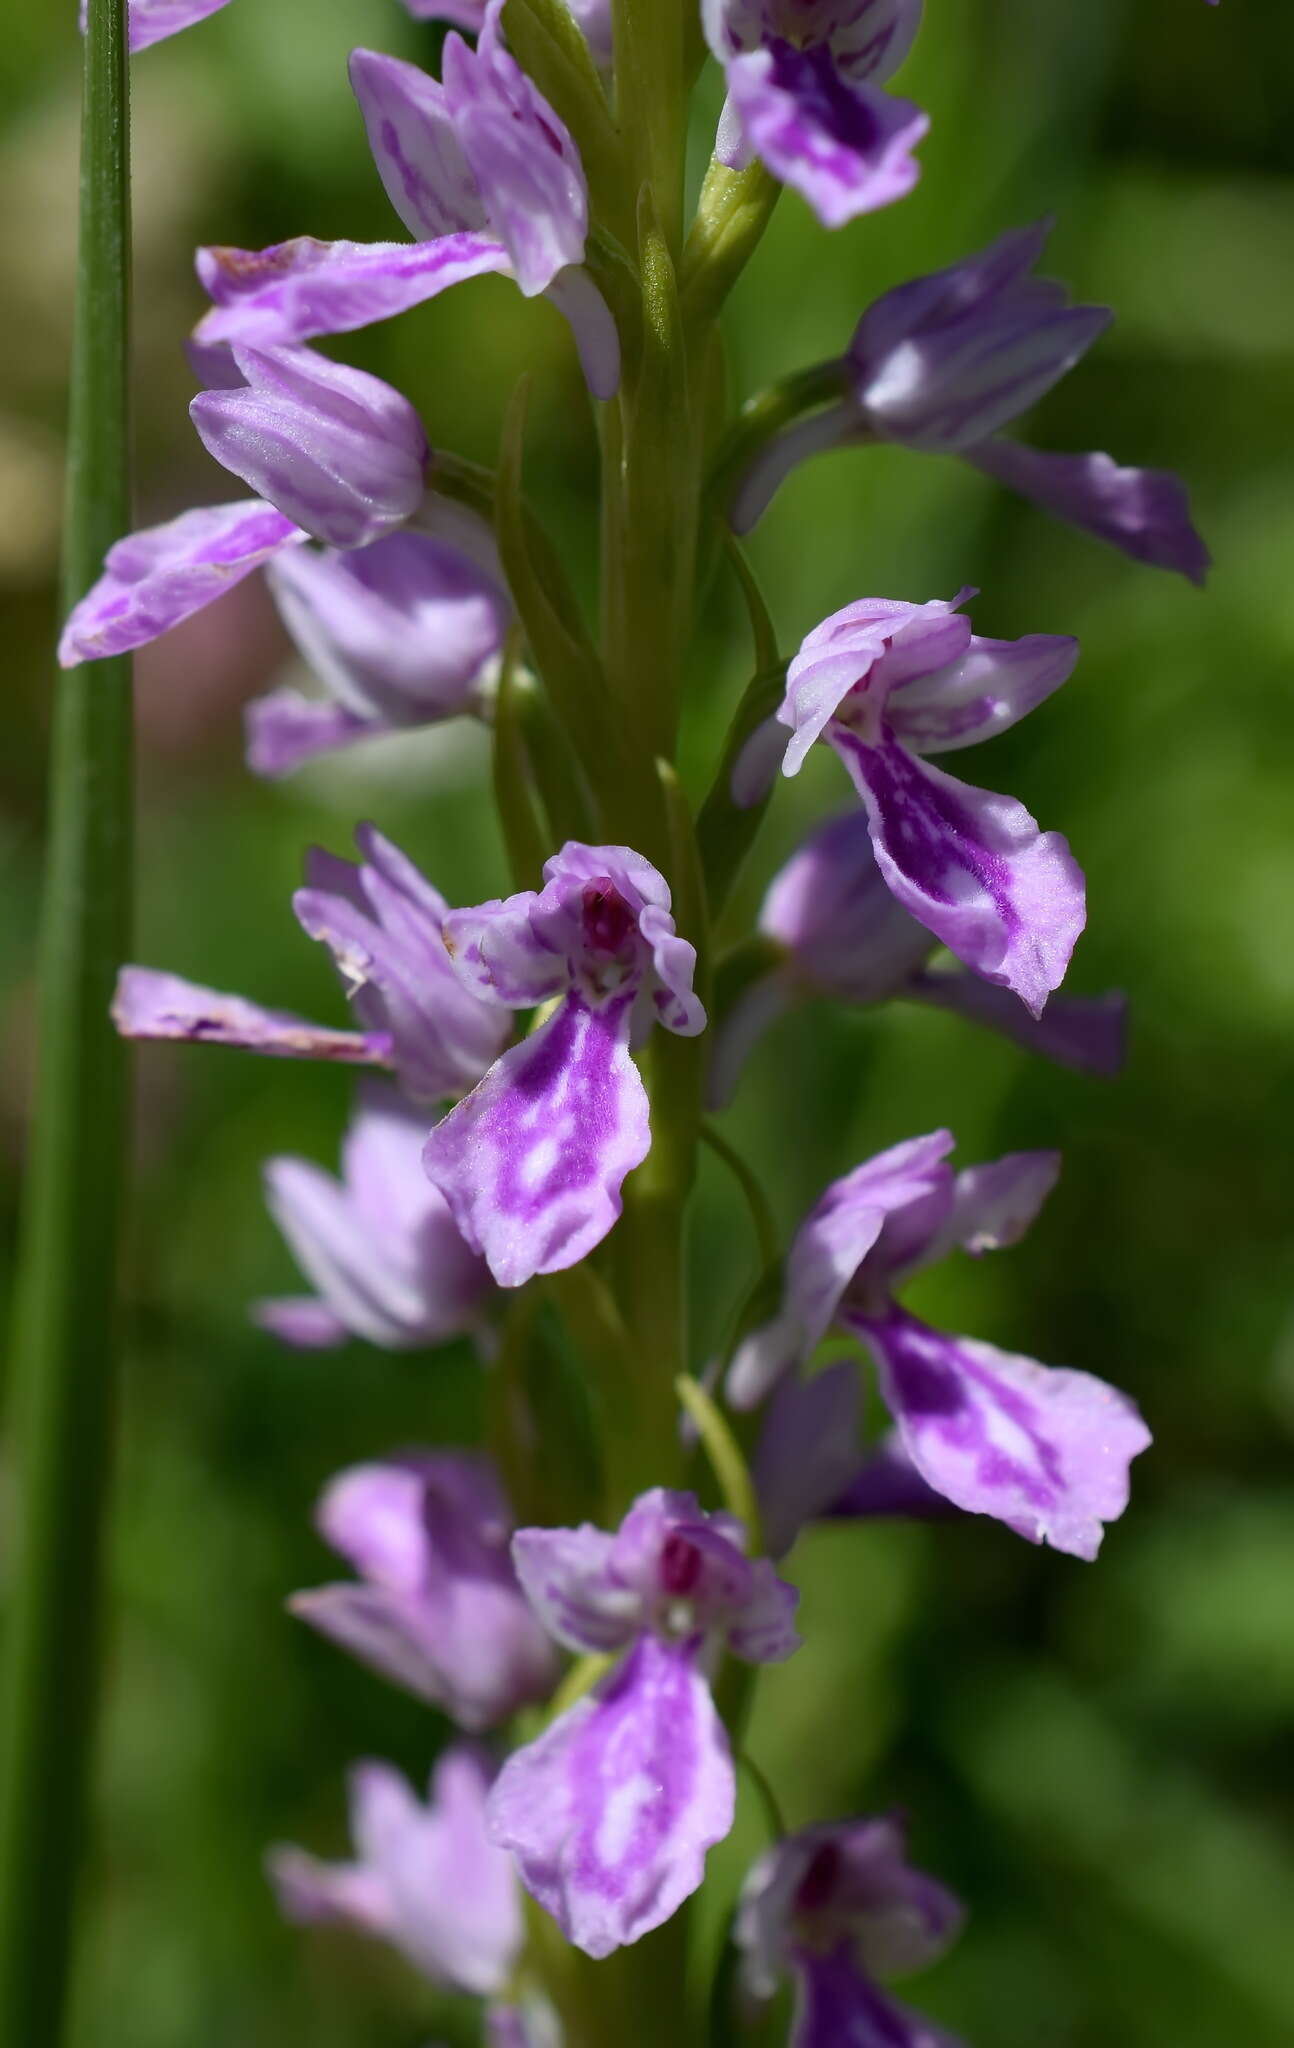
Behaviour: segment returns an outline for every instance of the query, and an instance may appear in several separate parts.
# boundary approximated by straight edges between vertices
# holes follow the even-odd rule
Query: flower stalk
[[[0,1729],[0,2040],[51,2048],[62,2036],[95,1707],[101,1546],[110,1455],[117,1342],[116,1292],[127,1097],[126,1051],[110,1025],[109,1007],[116,970],[128,947],[131,893],[131,722],[129,657],[67,672],[55,705],[50,776],[51,803],[40,956],[39,1069],[26,1194],[11,1425],[17,1455],[18,1511]],[[128,369],[129,151],[125,0],[91,0],[85,48],[78,281],[72,364],[64,586],[69,605],[82,597],[129,522]]]

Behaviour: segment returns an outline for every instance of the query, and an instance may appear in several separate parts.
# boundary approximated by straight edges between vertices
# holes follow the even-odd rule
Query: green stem
[[[82,1857],[96,1687],[101,1536],[108,1478],[117,1344],[116,1302],[127,1088],[125,1057],[107,1016],[114,977],[128,950],[130,903],[131,720],[129,662],[116,659],[71,672],[59,684],[52,739],[51,807],[40,953],[40,1058],[19,1270],[13,1429],[20,1483],[0,1739],[0,2040],[27,2048],[53,2048],[63,2033],[76,1883]],[[125,0],[91,0],[85,55],[78,282],[72,360],[64,593],[70,604],[100,572],[104,552],[128,527],[128,297],[129,179]]]

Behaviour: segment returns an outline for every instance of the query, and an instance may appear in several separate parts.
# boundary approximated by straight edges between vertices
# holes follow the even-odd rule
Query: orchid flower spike
[[[787,1258],[779,1315],[743,1340],[728,1371],[727,1396],[739,1409],[754,1406],[786,1376],[805,1365],[833,1326],[865,1342],[875,1359],[881,1393],[913,1469],[931,1489],[964,1511],[993,1516],[1027,1539],[1090,1560],[1099,1550],[1104,1523],[1117,1519],[1128,1503],[1130,1461],[1150,1444],[1149,1430],[1128,1398],[1091,1374],[1046,1366],[968,1337],[945,1335],[913,1316],[895,1297],[906,1280],[959,1246],[975,1254],[1013,1244],[1025,1234],[1058,1176],[1055,1153],[1020,1153],[955,1175],[946,1162],[953,1136],[944,1130],[885,1151],[829,1187],[799,1229]]]
[[[1012,798],[974,788],[929,765],[923,756],[974,744],[1011,727],[1065,682],[1077,661],[1078,643],[1069,636],[1035,635],[1013,642],[980,638],[958,607],[971,592],[921,605],[867,598],[836,612],[808,635],[788,668],[786,696],[776,718],[792,732],[783,763],[786,775],[797,773],[814,741],[823,740],[840,756],[862,798],[878,870],[896,902],[984,980],[1011,991],[1036,1019],[1062,978],[1085,920],[1084,879],[1062,835],[1042,832],[1027,810]]]
[[[353,1862],[326,1864],[292,1846],[271,1849],[266,1866],[285,1917],[298,1923],[345,1925],[391,1944],[430,1982],[487,1998],[505,1991],[524,1939],[520,1896],[508,1860],[487,1838],[483,1820],[491,1770],[476,1748],[461,1743],[442,1754],[432,1776],[429,1802],[424,1806],[397,1770],[378,1762],[359,1763],[349,1776]]]
[[[696,949],[675,933],[668,886],[657,870],[629,848],[568,843],[544,867],[544,888],[452,913],[444,922],[444,942],[463,988],[476,1002],[514,1009],[557,1003],[540,1028],[510,1049],[431,1133],[423,1156],[427,1174],[446,1198],[460,1231],[505,1288],[575,1264],[603,1239],[621,1213],[621,1184],[651,1146],[647,1094],[629,1050],[657,1023],[684,1037],[703,1030],[706,1015],[692,989]]]
[[[843,359],[822,369],[828,383],[834,366],[838,396],[825,409],[801,419],[765,444],[741,478],[730,510],[734,530],[743,534],[756,523],[785,476],[804,459],[827,448],[876,440],[893,441],[921,452],[955,454],[1050,511],[1143,563],[1175,571],[1203,583],[1211,558],[1192,521],[1184,485],[1171,472],[1121,467],[1106,453],[1068,455],[1036,450],[1000,436],[1000,429],[1026,411],[1079,361],[1113,318],[1105,306],[1070,305],[1064,286],[1031,275],[1052,226],[1046,219],[1004,234],[985,249],[937,273],[913,280],[884,295],[862,317]]]
[[[317,1508],[318,1531],[358,1572],[361,1578],[294,1595],[291,1611],[384,1676],[450,1715],[460,1727],[473,1732],[497,1725],[550,1692],[557,1676],[557,1656],[521,1591],[508,1550],[514,1522],[497,1475],[484,1457],[455,1452],[417,1452],[351,1468],[331,1480]]]
[[[261,1301],[253,1311],[256,1322],[298,1348],[328,1348],[356,1336],[389,1350],[432,1347],[466,1331],[489,1343],[484,1311],[492,1287],[483,1262],[463,1242],[440,1195],[427,1180],[420,1163],[428,1118],[387,1082],[366,1082],[344,1143],[341,1181],[304,1158],[278,1157],[266,1162],[266,1201],[302,1272],[317,1289],[312,1296]]]
[[[785,1836],[754,1865],[743,1888],[734,1929],[744,1988],[756,2002],[770,1999],[786,1973],[796,1981],[796,2007],[788,2048],[936,2048],[959,2048],[950,2035],[894,2001],[876,1978],[908,1974],[936,1960],[957,1935],[963,1918],[959,1903],[943,1886],[908,1865],[902,1822],[885,1816],[821,1825]]]
[[[423,504],[429,449],[418,414],[398,392],[373,376],[326,360],[308,349],[234,349],[222,387],[201,392],[191,403],[191,417],[210,454],[260,493],[255,499],[185,512],[169,522],[128,536],[108,550],[102,577],[71,611],[60,642],[59,659],[64,667],[129,651],[166,633],[257,569],[315,539],[336,550],[363,547],[402,527]]]
[[[198,341],[282,344],[359,328],[409,309],[468,279],[490,273],[510,274],[526,296],[547,295],[571,323],[589,387],[600,399],[613,396],[619,382],[619,344],[614,320],[583,264],[588,225],[588,191],[578,150],[563,122],[505,49],[502,36],[503,0],[486,0],[475,50],[454,32],[445,39],[442,82],[404,61],[361,49],[351,55],[351,76],[376,164],[389,198],[414,240],[409,243],[322,242],[306,236],[256,252],[216,247],[198,251],[198,275],[214,304],[197,329]]]
[[[615,1535],[592,1528],[520,1530],[512,1543],[517,1573],[539,1619],[554,1638],[578,1652],[625,1652],[612,1671],[533,1742],[508,1759],[491,1794],[488,1817],[491,1839],[514,1854],[522,1882],[577,1947],[597,1958],[634,1941],[667,1919],[701,1882],[706,1851],[730,1831],[734,1809],[734,1773],[727,1737],[711,1698],[706,1665],[721,1648],[750,1663],[781,1662],[799,1646],[792,1619],[798,1593],[778,1578],[768,1560],[745,1558],[740,1525],[727,1515],[705,1513],[690,1494],[657,1489],[639,1498]]]
[[[1124,1058],[1127,1004],[1115,991],[1096,997],[1053,996],[1036,1019],[1014,992],[956,964],[931,965],[936,939],[892,894],[879,868],[868,818],[853,811],[814,830],[771,882],[759,915],[758,929],[768,949],[762,970],[745,980],[718,1023],[709,1084],[712,1104],[723,1106],[732,1100],[744,1061],[766,1029],[789,1010],[818,997],[864,1008],[900,999],[954,1012],[1062,1065],[1103,1077],[1118,1073]]]
[[[314,848],[307,859],[307,886],[294,896],[294,911],[307,934],[329,946],[363,1030],[357,1033],[335,1032],[141,966],[122,969],[112,1013],[118,1029],[126,1038],[207,1041],[273,1056],[392,1066],[406,1096],[431,1104],[471,1089],[498,1054],[510,1028],[496,1007],[469,992],[452,968],[443,935],[449,905],[411,861],[371,826],[360,826],[356,835],[363,858],[358,866]]]
[[[775,177],[799,190],[829,229],[903,198],[916,183],[920,170],[911,153],[929,129],[928,116],[913,104],[881,89],[905,59],[921,21],[921,0],[777,0],[702,0],[702,23],[711,50],[724,68],[728,93],[715,150],[720,162],[736,169],[757,155]]]

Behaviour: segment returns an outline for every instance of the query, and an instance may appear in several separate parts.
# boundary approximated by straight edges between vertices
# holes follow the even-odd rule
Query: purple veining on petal
[[[756,1405],[787,1372],[806,1362],[835,1321],[842,1301],[875,1247],[896,1246],[895,1222],[907,1233],[904,1211],[922,1218],[921,1248],[929,1234],[923,1221],[932,1210],[939,1219],[952,1198],[952,1176],[944,1161],[954,1142],[951,1132],[940,1131],[890,1149],[830,1185],[800,1226],[787,1257],[782,1308],[776,1318],[744,1339],[729,1368],[725,1391],[730,1402],[742,1410]]]
[[[902,197],[919,175],[911,153],[930,125],[920,109],[879,90],[907,54],[921,18],[920,0],[853,0],[853,4],[798,4],[798,0],[702,0],[702,22],[709,45],[725,70],[729,94],[715,146],[719,161],[738,169],[754,150],[775,174],[801,191],[829,227]]]
[[[600,1958],[662,1924],[701,1883],[706,1851],[729,1832],[734,1812],[733,1770],[724,1729],[688,1649],[645,1634],[606,1680],[506,1763],[490,1797],[490,1837],[515,1855],[522,1881],[576,1946]]]
[[[279,552],[307,540],[306,532],[270,505],[257,499],[185,512],[167,523],[127,536],[108,551],[102,576],[69,614],[58,647],[62,667],[127,652],[152,641],[216,599]]]
[[[1036,1017],[1063,977],[1085,921],[1084,880],[1062,834],[1041,832],[1026,808],[1012,798],[976,789],[926,764],[892,742],[869,746],[838,725],[829,734],[866,804],[879,866],[899,902],[980,976],[1013,990]]]
[[[646,1092],[629,1053],[630,996],[595,1006],[572,990],[541,1029],[507,1052],[431,1134],[424,1153],[426,1171],[445,1196],[465,1239],[485,1256],[499,1285],[516,1287],[534,1275],[574,1265],[604,1237],[620,1214],[623,1178],[645,1157],[650,1143]]]
[[[324,242],[305,236],[257,252],[225,247],[201,248],[197,261],[199,278],[215,304],[196,329],[200,343],[225,341],[262,347],[279,346],[357,329],[404,312],[473,277],[509,270],[508,253],[497,237],[473,230],[415,243]]]
[[[915,1467],[931,1486],[968,1512],[992,1515],[1029,1539],[1089,1560],[1098,1552],[1104,1523],[1119,1517],[1128,1502],[1130,1460],[1150,1444],[1149,1432],[1131,1401],[1092,1375],[1043,1365],[970,1338],[948,1338],[896,1307],[878,1318],[846,1314],[846,1322],[868,1343],[876,1356],[883,1392]]]
[[[760,50],[731,59],[727,67],[730,97],[748,142],[775,175],[801,192],[826,226],[833,227],[902,199],[916,185],[920,169],[912,153],[928,132],[929,119],[915,103],[892,96],[868,82],[846,80],[826,48],[800,49],[777,39]]]

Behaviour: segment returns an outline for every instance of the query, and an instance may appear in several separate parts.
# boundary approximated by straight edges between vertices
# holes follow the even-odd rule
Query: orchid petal
[[[306,236],[259,251],[211,247],[198,252],[198,275],[215,304],[199,324],[196,337],[204,344],[224,340],[246,345],[279,346],[358,329],[402,313],[473,277],[509,271],[508,253],[498,238],[480,231],[465,231],[427,241],[408,243],[323,242]]]
[[[1134,1405],[1121,1393],[1090,1374],[1046,1366],[971,1338],[945,1336],[900,1310],[879,1318],[846,1316],[847,1324],[867,1341],[877,1359],[882,1390],[914,1466],[931,1487],[968,1512],[994,1516],[1028,1539],[1088,1560],[1097,1554],[1105,1522],[1118,1518],[1128,1502],[1130,1460],[1148,1446],[1151,1436]]]
[[[921,170],[911,153],[929,131],[929,117],[912,102],[892,96],[866,80],[847,78],[825,44],[801,49],[781,40],[730,59],[725,66],[730,100],[749,144],[777,178],[799,190],[828,228],[898,201],[913,189]]]
[[[58,647],[62,667],[127,652],[152,641],[215,600],[279,552],[307,540],[305,532],[273,507],[255,499],[187,512],[164,524],[140,531],[113,545],[105,559],[104,573],[68,616]]]
[[[313,1024],[290,1013],[265,1009],[236,995],[214,991],[162,971],[130,965],[120,971],[112,1008],[113,1021],[122,1036],[130,1039],[175,1040],[219,1044],[276,1057],[332,1060],[349,1064],[386,1065],[390,1046],[383,1036],[339,1031]]]
[[[609,1677],[506,1763],[490,1797],[489,1823],[492,1839],[515,1854],[522,1881],[577,1947],[593,1957],[603,1957],[663,1923],[701,1883],[706,1851],[730,1831],[734,1809],[734,1775],[727,1740],[709,1691],[686,1648],[644,1635]]]
[[[1055,516],[1094,535],[1138,562],[1178,572],[1197,585],[1203,585],[1211,562],[1210,552],[1193,524],[1186,489],[1173,472],[1119,466],[1107,453],[1068,455],[1038,450],[995,437],[963,451],[966,459],[1004,485],[1029,498]]]
[[[978,975],[1013,990],[1036,1017],[1063,977],[1085,920],[1083,876],[1061,834],[1040,832],[1034,819],[1015,799],[974,788],[945,775],[892,742],[871,746],[836,724],[830,735],[866,804],[878,864],[897,900]]]
[[[595,1008],[573,990],[539,1031],[509,1050],[432,1132],[423,1155],[427,1173],[446,1197],[463,1237],[485,1256],[499,1285],[510,1287],[577,1263],[606,1235],[620,1214],[623,1178],[646,1156],[650,1143],[647,1094],[629,1053],[629,1001],[623,996]]]
[[[419,418],[408,401],[383,381],[299,348],[256,349],[240,346],[233,353],[246,382],[239,389],[202,392],[190,403],[190,417],[209,452],[314,537],[344,549],[370,543],[409,517],[422,502],[428,447]]]

